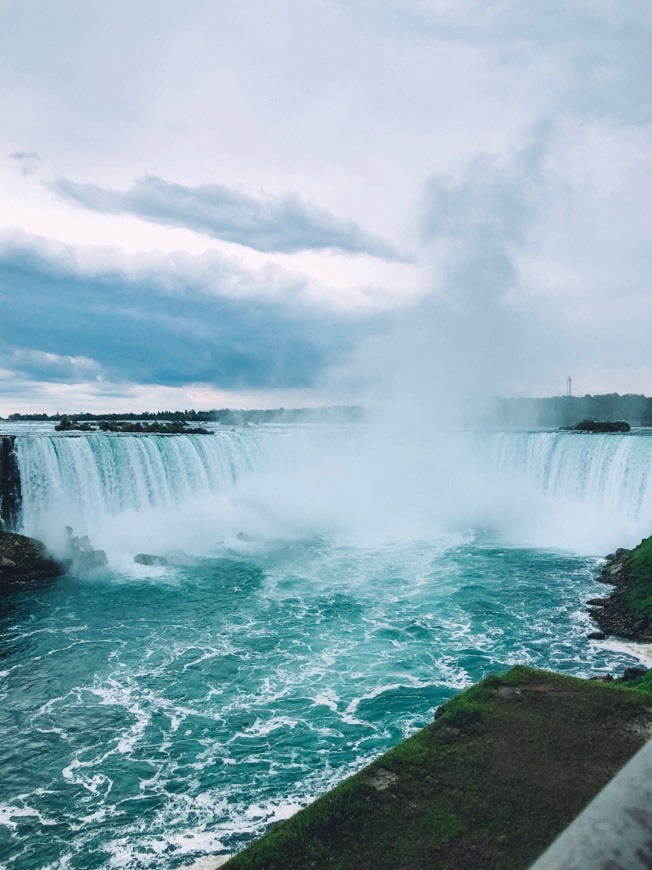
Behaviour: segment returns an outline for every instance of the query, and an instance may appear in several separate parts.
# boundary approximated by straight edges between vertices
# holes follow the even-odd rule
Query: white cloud
[[[468,330],[482,336],[482,318],[503,335],[514,325],[506,301],[525,323],[537,320],[537,341],[523,353],[540,358],[530,372],[515,345],[512,357],[526,391],[548,390],[569,372],[595,390],[622,377],[623,389],[648,389],[645,327],[652,313],[648,300],[652,98],[652,13],[646,0],[495,0],[372,0],[217,4],[209,0],[160,0],[154,17],[146,0],[114,5],[65,0],[55,5],[26,0],[0,8],[0,73],[7,99],[3,114],[0,225],[71,245],[80,268],[117,269],[143,280],[166,269],[170,291],[191,277],[194,290],[253,300],[264,297],[321,310],[388,310],[412,306],[430,292],[451,306],[461,291],[460,269],[465,268],[465,306],[476,315]],[[313,252],[265,253],[131,216],[94,214],[59,201],[39,182],[59,176],[114,191],[128,190],[135,179],[149,174],[188,188],[243,189],[255,202],[289,196],[332,215],[343,216],[397,250],[416,252],[415,264],[383,263],[372,257]],[[502,261],[507,286],[490,291],[480,255],[487,244]],[[522,154],[542,130],[547,131],[540,161],[524,168]],[[436,222],[422,210],[435,177],[440,192]],[[23,174],[25,162],[9,155],[40,154],[38,174]],[[484,224],[474,225],[474,208],[481,208]],[[504,201],[507,194],[521,203],[514,211]]]

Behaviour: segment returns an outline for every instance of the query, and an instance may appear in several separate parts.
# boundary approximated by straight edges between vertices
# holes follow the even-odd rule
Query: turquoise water
[[[12,868],[180,867],[207,852],[232,851],[431,719],[436,705],[488,672],[521,662],[575,674],[617,669],[631,661],[624,655],[588,644],[582,600],[600,591],[592,580],[594,560],[538,551],[501,548],[483,538],[442,551],[436,542],[416,542],[407,552],[393,547],[369,552],[351,551],[318,539],[252,556],[229,553],[191,568],[160,569],[155,576],[139,579],[108,573],[88,579],[65,577],[48,589],[20,594],[4,603],[0,635],[1,711],[0,860]]]
[[[306,519],[307,505],[321,495],[313,487],[308,500],[300,500],[289,470],[286,489],[264,482],[263,468],[287,461],[285,449],[254,450],[259,433],[250,437],[245,466],[226,463],[222,477],[214,473],[219,500],[202,491],[200,522],[191,485],[192,515],[179,494],[176,536],[167,502],[181,484],[173,477],[147,497],[138,510],[128,503],[134,492],[133,465],[97,465],[99,485],[91,473],[87,440],[33,442],[30,471],[39,480],[38,451],[49,461],[50,475],[66,472],[66,494],[95,492],[105,531],[110,560],[106,570],[80,577],[66,575],[45,588],[20,591],[0,603],[0,865],[10,868],[174,868],[191,866],[201,855],[232,852],[430,720],[438,704],[489,672],[522,663],[583,675],[620,670],[633,661],[624,651],[585,640],[591,627],[583,602],[605,589],[594,581],[598,559],[549,546],[521,546],[501,530],[463,525],[456,507],[453,523],[434,525],[427,535],[384,534],[372,536],[366,524],[355,530],[352,503],[340,504],[348,535],[321,511]],[[182,521],[191,514],[201,527],[204,544],[169,567],[149,568],[126,561],[123,529],[135,525],[136,538],[159,534],[157,516],[171,548],[188,541]],[[40,487],[27,498],[25,525],[61,513],[60,489],[53,485],[51,497]],[[145,450],[132,439],[110,444],[112,456]],[[181,452],[168,460],[183,478],[182,443],[169,441],[161,449]],[[102,532],[95,516],[90,527],[75,530]],[[412,484],[408,501],[413,505],[418,491]],[[631,486],[631,462],[622,480]],[[202,450],[225,456],[206,442]],[[305,531],[321,523],[329,532]],[[273,503],[285,506],[269,519]],[[392,516],[389,505],[376,516]]]

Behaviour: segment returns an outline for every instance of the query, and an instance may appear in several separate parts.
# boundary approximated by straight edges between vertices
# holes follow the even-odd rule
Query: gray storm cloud
[[[129,214],[157,223],[187,228],[208,236],[247,246],[262,252],[293,253],[314,250],[333,250],[354,254],[362,253],[390,260],[406,259],[394,246],[378,237],[365,232],[354,221],[338,219],[327,211],[302,201],[295,195],[255,198],[237,189],[218,184],[207,184],[191,187],[169,182],[157,177],[148,176],[137,180],[129,190],[122,192],[90,184],[79,184],[64,178],[57,179],[49,185],[57,195],[68,201],[94,211],[115,214]]]

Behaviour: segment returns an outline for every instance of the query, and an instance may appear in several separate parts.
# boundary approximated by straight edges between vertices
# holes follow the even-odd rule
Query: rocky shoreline
[[[65,573],[65,566],[47,553],[43,544],[38,540],[12,532],[0,531],[0,593],[16,584],[25,583],[36,583],[55,578]]]
[[[593,639],[602,639],[609,634],[643,643],[652,643],[652,537],[643,540],[634,550],[620,549],[607,557],[606,563],[596,579],[600,582],[612,585],[613,589],[608,597],[593,598],[588,601],[591,615],[601,630],[588,635]]]

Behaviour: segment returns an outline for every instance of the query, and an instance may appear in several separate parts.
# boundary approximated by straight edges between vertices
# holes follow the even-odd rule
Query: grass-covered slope
[[[652,696],[642,691],[517,667],[502,677],[489,677],[441,707],[435,721],[248,847],[224,866],[231,870],[292,870],[299,867],[331,870],[447,868],[526,868],[638,749],[652,729]]]
[[[632,611],[642,617],[652,620],[652,537],[643,540],[628,556],[628,565],[631,576],[631,584],[627,592],[627,602]]]

